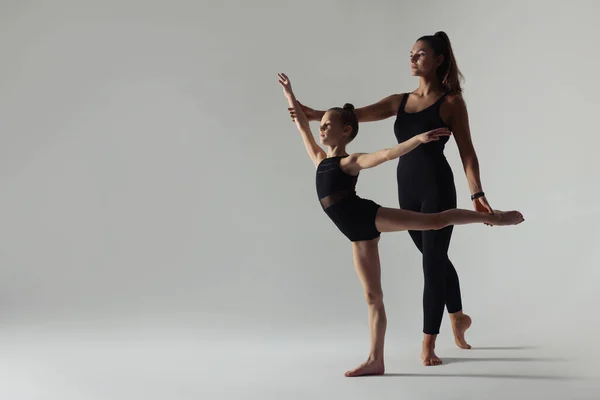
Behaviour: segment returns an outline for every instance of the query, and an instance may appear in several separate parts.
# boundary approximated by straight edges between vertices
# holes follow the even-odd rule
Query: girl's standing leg
[[[367,303],[370,334],[371,342],[369,355],[366,362],[354,369],[346,372],[347,377],[370,375],[381,375],[385,373],[384,360],[384,341],[387,324],[387,320],[383,300],[383,294],[381,284],[381,276],[380,261],[378,249],[379,238],[373,240],[354,242],[352,244],[354,262],[357,273],[363,287],[365,298]]]

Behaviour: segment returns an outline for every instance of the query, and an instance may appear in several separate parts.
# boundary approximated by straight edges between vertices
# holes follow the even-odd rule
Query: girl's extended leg
[[[369,375],[381,375],[385,373],[384,360],[384,339],[386,330],[387,322],[383,299],[383,294],[381,284],[380,262],[378,248],[379,238],[373,240],[354,242],[352,244],[354,262],[356,270],[364,290],[364,293],[368,308],[368,313],[371,343],[369,355],[367,361],[356,368],[346,372],[345,376],[349,377]]]
[[[493,214],[462,209],[452,209],[436,213],[424,213],[394,208],[381,207],[377,213],[375,222],[378,232],[391,232],[409,230],[438,230],[450,225],[461,225],[479,223],[487,223],[491,225],[515,225],[523,222],[523,217],[519,211],[511,211],[507,212],[497,211]]]
[[[518,211],[504,212],[497,211],[493,214],[483,213],[455,208],[435,213],[424,213],[407,210],[381,207],[378,211],[375,222],[377,229],[381,232],[390,232],[406,230],[412,231],[413,235],[420,231],[430,231],[434,230],[437,232],[423,232],[422,240],[414,242],[422,245],[425,280],[424,303],[424,338],[422,356],[424,365],[436,365],[441,364],[441,360],[436,356],[434,351],[436,338],[443,313],[446,289],[445,280],[445,270],[435,271],[440,267],[447,267],[447,251],[450,235],[443,235],[443,228],[459,225],[475,223],[488,223],[492,225],[514,225],[523,221],[522,215]],[[463,328],[463,334],[467,327]]]

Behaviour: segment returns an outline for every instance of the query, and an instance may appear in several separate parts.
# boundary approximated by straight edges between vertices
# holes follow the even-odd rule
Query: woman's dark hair
[[[354,107],[351,103],[346,103],[342,108],[338,107],[332,108],[328,111],[333,111],[337,112],[340,117],[343,126],[349,125],[351,128],[351,133],[348,142],[352,141],[358,133],[359,128],[358,119],[354,111]]]
[[[445,32],[441,31],[431,35],[424,36],[418,39],[418,41],[426,41],[436,55],[443,55],[443,61],[437,70],[437,75],[445,91],[450,94],[461,94],[462,92],[461,82],[464,78],[457,65],[453,52],[449,37]]]

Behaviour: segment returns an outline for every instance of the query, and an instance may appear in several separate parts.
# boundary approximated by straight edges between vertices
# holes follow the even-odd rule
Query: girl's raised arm
[[[289,103],[290,109],[294,110],[295,117],[294,120],[296,125],[302,136],[308,154],[315,166],[318,166],[321,161],[326,157],[326,153],[315,141],[309,125],[309,121],[303,111],[296,99],[293,92],[290,80],[284,73],[278,74],[279,84],[283,87],[283,91]]]

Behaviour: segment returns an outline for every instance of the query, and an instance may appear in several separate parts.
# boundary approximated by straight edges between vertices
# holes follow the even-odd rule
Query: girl
[[[432,142],[451,135],[447,128],[438,128],[415,136],[393,147],[372,153],[346,153],[346,146],[358,134],[358,121],[351,105],[347,104],[342,108],[333,108],[324,113],[320,128],[320,142],[328,148],[327,153],[315,142],[307,118],[295,98],[290,81],[285,74],[278,74],[279,82],[288,101],[296,116],[294,120],[301,134],[309,156],[316,167],[316,187],[319,200],[324,211],[344,235],[351,241],[355,267],[363,287],[368,307],[371,338],[370,354],[366,362],[354,369],[346,372],[346,376],[379,375],[384,374],[384,338],[386,327],[386,320],[380,276],[380,264],[378,250],[378,243],[381,232],[391,232],[407,230],[438,230],[448,226],[478,223],[487,223],[491,225],[516,225],[524,220],[518,211],[492,213],[453,209],[437,213],[426,213],[383,207],[372,201],[358,197],[355,188],[360,171],[403,156],[424,143]]]

